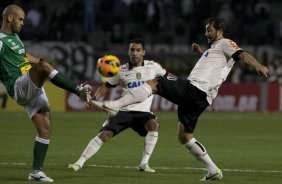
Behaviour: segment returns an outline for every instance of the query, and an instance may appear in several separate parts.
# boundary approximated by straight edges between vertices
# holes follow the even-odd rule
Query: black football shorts
[[[183,124],[187,133],[193,133],[200,115],[206,108],[209,105],[206,99],[207,96],[206,93],[200,90],[196,87],[191,84],[189,80],[186,80],[168,76],[158,79],[157,90],[158,88],[158,95],[159,95],[174,103],[178,105],[178,117],[179,121]]]
[[[136,132],[141,136],[145,136],[147,135],[147,131],[145,128],[145,123],[152,119],[157,119],[157,117],[151,113],[147,112],[131,111],[119,111],[117,115],[109,118],[103,125],[100,130],[100,131],[105,130],[109,130],[113,131],[114,135],[116,135],[128,128],[130,128]]]

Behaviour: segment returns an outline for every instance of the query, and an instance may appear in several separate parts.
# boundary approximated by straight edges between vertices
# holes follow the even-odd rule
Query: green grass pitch
[[[53,133],[45,162],[44,171],[59,184],[87,184],[91,183],[100,184],[146,184],[150,183],[157,184],[179,184],[198,183],[203,173],[203,165],[192,157],[178,142],[176,133],[177,129],[177,116],[175,112],[167,113],[157,113],[161,125],[160,129],[159,140],[150,161],[150,166],[156,169],[157,173],[142,173],[136,170],[142,155],[144,139],[140,137],[131,130],[127,130],[103,145],[99,152],[87,162],[83,170],[75,173],[67,169],[67,165],[76,161],[88,143],[97,133],[99,128],[106,118],[104,113],[77,112],[61,113],[52,113],[53,125]],[[204,144],[214,162],[223,170],[224,179],[215,183],[236,184],[282,184],[282,113],[230,113],[206,112],[200,117],[195,133],[195,137]],[[31,167],[33,145],[36,131],[25,113],[0,112],[0,184],[6,184],[29,183],[27,177]]]

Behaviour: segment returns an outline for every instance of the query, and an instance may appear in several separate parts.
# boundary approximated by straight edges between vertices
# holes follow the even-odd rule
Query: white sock
[[[97,136],[91,140],[87,146],[79,159],[76,163],[82,167],[87,160],[89,159],[99,150],[103,143],[101,139]]]
[[[149,131],[146,136],[145,138],[145,142],[143,154],[142,159],[140,163],[140,165],[142,165],[148,163],[148,162],[153,151],[157,142],[158,138],[158,132],[153,131]]]
[[[38,134],[35,139],[36,141],[41,143],[44,144],[49,144],[50,142],[50,140],[46,139],[45,139],[38,137]]]
[[[111,102],[111,108],[115,109],[119,109],[125,106],[136,103],[141,102],[142,102],[152,95],[152,91],[150,86],[146,83],[143,84],[143,85],[137,88],[136,88],[125,95],[119,99]]]
[[[213,173],[217,172],[218,168],[213,162],[209,156],[204,146],[200,143],[194,138],[189,141],[189,142],[184,145],[194,157],[203,163],[208,170],[212,173]]]

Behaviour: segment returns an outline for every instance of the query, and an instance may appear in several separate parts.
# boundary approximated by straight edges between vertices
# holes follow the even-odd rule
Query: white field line
[[[222,171],[229,172],[239,172],[256,173],[282,173],[282,170],[260,170],[242,169],[229,169],[225,168],[227,169],[221,169]],[[153,167],[154,169],[159,170],[205,170],[205,168],[189,167]],[[121,166],[103,165],[88,164],[83,167],[91,167],[106,168],[110,168],[127,169],[137,169],[137,167],[129,166]],[[24,166],[29,165],[31,164],[23,163],[0,163],[0,165],[9,165]],[[55,166],[64,166],[68,167],[64,164],[46,164],[44,165]]]

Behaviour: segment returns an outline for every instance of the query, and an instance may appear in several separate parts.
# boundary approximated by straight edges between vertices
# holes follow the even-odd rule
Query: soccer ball
[[[119,71],[120,61],[117,56],[111,55],[105,55],[105,56],[98,59],[97,64],[97,69],[100,75],[102,75],[104,77],[112,77],[116,75]]]

